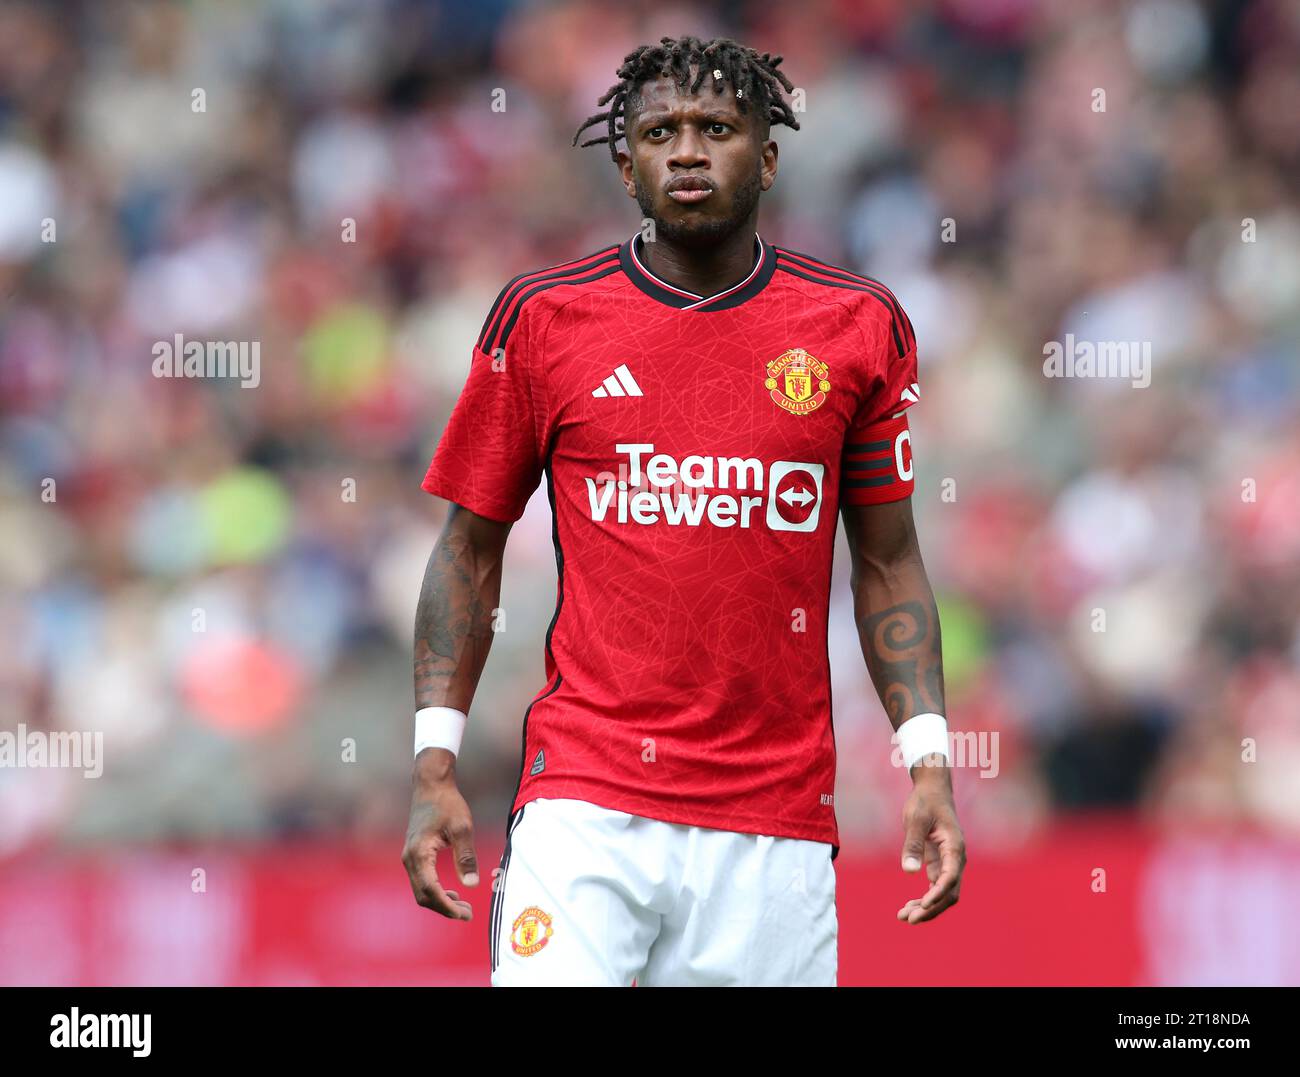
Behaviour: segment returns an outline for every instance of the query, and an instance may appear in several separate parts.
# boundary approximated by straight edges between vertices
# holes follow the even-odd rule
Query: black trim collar
[[[717,311],[737,306],[760,292],[772,278],[776,269],[776,252],[772,246],[755,234],[755,262],[749,274],[741,281],[727,289],[712,296],[704,297],[677,287],[651,273],[645,265],[642,255],[643,244],[639,231],[619,247],[619,258],[622,269],[635,286],[650,297],[677,309],[697,311]]]

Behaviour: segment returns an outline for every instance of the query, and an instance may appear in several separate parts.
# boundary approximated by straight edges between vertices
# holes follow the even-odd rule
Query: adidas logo
[[[610,376],[605,379],[601,386],[592,391],[592,396],[597,398],[631,396],[644,396],[643,392],[633,377],[626,364],[620,364]]]
[[[904,388],[900,396],[900,402],[905,401],[913,403],[919,402],[920,396],[920,388],[918,383],[914,382],[908,388]],[[901,410],[890,417],[895,419],[905,413]]]
[[[542,772],[545,768],[545,762],[544,749],[539,749],[530,771],[530,775],[534,776]]]

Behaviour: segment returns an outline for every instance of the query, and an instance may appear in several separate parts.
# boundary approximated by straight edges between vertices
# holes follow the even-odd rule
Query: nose
[[[673,144],[668,163],[670,170],[686,170],[703,168],[707,169],[711,164],[706,149],[707,144],[695,124],[686,124],[681,127]]]

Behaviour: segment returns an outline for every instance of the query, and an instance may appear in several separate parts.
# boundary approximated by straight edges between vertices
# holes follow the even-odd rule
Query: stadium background
[[[422,570],[445,511],[418,483],[468,369],[470,347],[496,291],[514,274],[583,254],[637,227],[604,148],[569,148],[626,51],[666,34],[726,35],[777,54],[807,103],[798,133],[776,126],[781,175],[760,209],[764,237],[885,280],[908,308],[920,343],[922,402],[914,411],[918,530],[941,607],[950,715],[956,728],[999,733],[998,774],[959,773],[956,794],[971,853],[961,905],[922,929],[896,924],[894,911],[920,888],[897,868],[906,777],[889,766],[889,727],[868,680],[851,620],[844,541],[839,538],[830,640],[839,759],[841,983],[1300,983],[1300,931],[1292,912],[1300,874],[1300,212],[1300,7],[1282,0],[1073,4],[1010,0],[754,3],[76,2],[14,2],[0,16],[0,730],[102,730],[106,770],[94,781],[67,770],[0,767],[0,983],[486,983],[486,883],[474,895],[476,922],[454,925],[414,905],[399,859],[409,800],[412,620]],[[495,865],[518,765],[521,711],[542,682],[542,640],[556,597],[545,489],[512,532],[502,589],[509,627],[496,637],[459,766],[485,874]],[[260,342],[261,385],[154,378],[151,348],[175,336]],[[1075,339],[1150,343],[1152,383],[1044,377],[1043,346]]]

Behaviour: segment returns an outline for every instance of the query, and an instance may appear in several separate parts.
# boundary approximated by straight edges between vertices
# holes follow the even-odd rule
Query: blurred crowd
[[[1072,4],[1042,0],[694,3],[475,0],[5,1],[0,26],[0,730],[103,730],[104,776],[0,767],[0,854],[79,843],[329,834],[401,848],[410,789],[412,621],[423,568],[446,508],[418,485],[462,384],[480,323],[505,280],[626,238],[638,224],[604,148],[570,145],[630,49],[665,35],[727,36],[777,54],[805,102],[799,132],[778,126],[779,178],[760,206],[763,237],[886,281],[904,303],[919,338],[921,402],[913,411],[918,531],[940,605],[951,725],[997,735],[993,765],[958,776],[962,823],[985,844],[1020,841],[1060,813],[1116,810],[1176,828],[1240,823],[1300,832],[1300,124],[1300,8],[1286,0]],[[502,829],[519,768],[522,709],[543,683],[543,638],[556,600],[554,555],[544,488],[511,534],[502,596],[507,615],[475,702],[459,773],[481,831]],[[905,776],[889,765],[889,728],[860,657],[842,544],[835,570],[830,640],[840,772],[836,802],[845,847],[896,846]],[[176,338],[258,342],[261,381],[154,377],[155,347]],[[1071,339],[1148,343],[1151,379],[1045,377],[1044,344]]]

